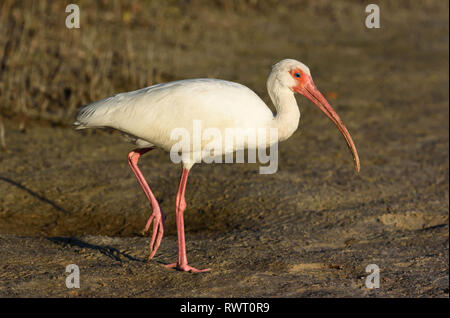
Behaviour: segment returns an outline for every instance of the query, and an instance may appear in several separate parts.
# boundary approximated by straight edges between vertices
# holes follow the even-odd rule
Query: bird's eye
[[[301,76],[301,74],[299,73],[295,73],[294,76],[298,78],[302,77]]]

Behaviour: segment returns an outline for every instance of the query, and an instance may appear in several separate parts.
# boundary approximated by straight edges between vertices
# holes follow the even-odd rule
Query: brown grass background
[[[77,1],[81,11],[81,29],[69,29],[65,27],[67,1],[23,1],[5,0],[0,3],[0,114],[9,118],[15,117],[21,120],[43,120],[59,124],[71,124],[78,107],[121,91],[127,91],[170,80],[200,77],[216,77],[241,82],[253,88],[260,94],[265,94],[264,82],[270,65],[282,58],[293,57],[308,61],[316,74],[327,79],[330,84],[337,75],[333,72],[333,65],[349,54],[358,59],[357,52],[362,46],[372,45],[372,51],[364,50],[375,59],[379,51],[389,50],[389,47],[381,47],[377,42],[384,32],[372,32],[372,43],[363,42],[369,31],[361,26],[365,17],[361,12],[368,1],[289,0],[285,1],[270,0],[160,1]],[[381,1],[383,26],[403,18],[410,10],[420,11],[424,20],[431,14],[443,14],[448,5],[443,1]],[[389,61],[383,61],[377,74],[365,74],[376,82],[394,65]],[[343,37],[351,33],[351,39],[341,40],[335,33]],[[322,66],[317,62],[325,59],[330,62]]]

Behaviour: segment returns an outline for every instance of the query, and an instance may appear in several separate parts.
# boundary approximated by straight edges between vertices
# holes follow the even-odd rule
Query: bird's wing
[[[110,115],[122,108],[125,108],[129,105],[133,104],[137,99],[155,86],[145,88],[130,92],[118,94],[92,103],[85,106],[78,112],[77,119],[73,125],[78,129],[103,127],[111,127]]]
[[[111,127],[152,142],[169,137],[172,130],[176,128],[183,128],[191,132],[193,120],[202,120],[203,128],[210,127],[220,128],[225,127],[251,127],[255,123],[266,121],[272,118],[273,114],[261,99],[251,90],[245,86],[237,83],[213,79],[192,79],[159,84],[128,93],[123,93],[95,102],[84,107],[79,113],[75,125],[77,129],[100,127]]]

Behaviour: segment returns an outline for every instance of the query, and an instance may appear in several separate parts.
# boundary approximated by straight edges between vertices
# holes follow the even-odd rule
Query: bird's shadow
[[[30,189],[18,182],[6,177],[0,176],[0,180],[1,180],[10,184],[24,191],[43,202],[44,202],[50,205],[58,211],[63,213],[66,215],[71,215],[71,212],[64,208],[58,205],[54,202]]]
[[[115,248],[109,246],[105,246],[95,245],[88,243],[76,238],[70,237],[49,237],[45,239],[62,246],[74,246],[86,249],[89,249],[97,251],[106,256],[116,261],[122,262],[121,256],[131,261],[144,262],[147,260],[138,259],[126,253],[122,252]]]

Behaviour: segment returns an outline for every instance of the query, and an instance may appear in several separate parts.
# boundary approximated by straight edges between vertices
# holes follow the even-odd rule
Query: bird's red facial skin
[[[293,88],[294,92],[296,89],[298,90],[302,88],[307,82],[308,81],[307,77],[308,76],[299,69],[292,69],[290,73],[293,78],[297,83],[298,84],[294,87]],[[297,76],[300,75],[300,77]]]

